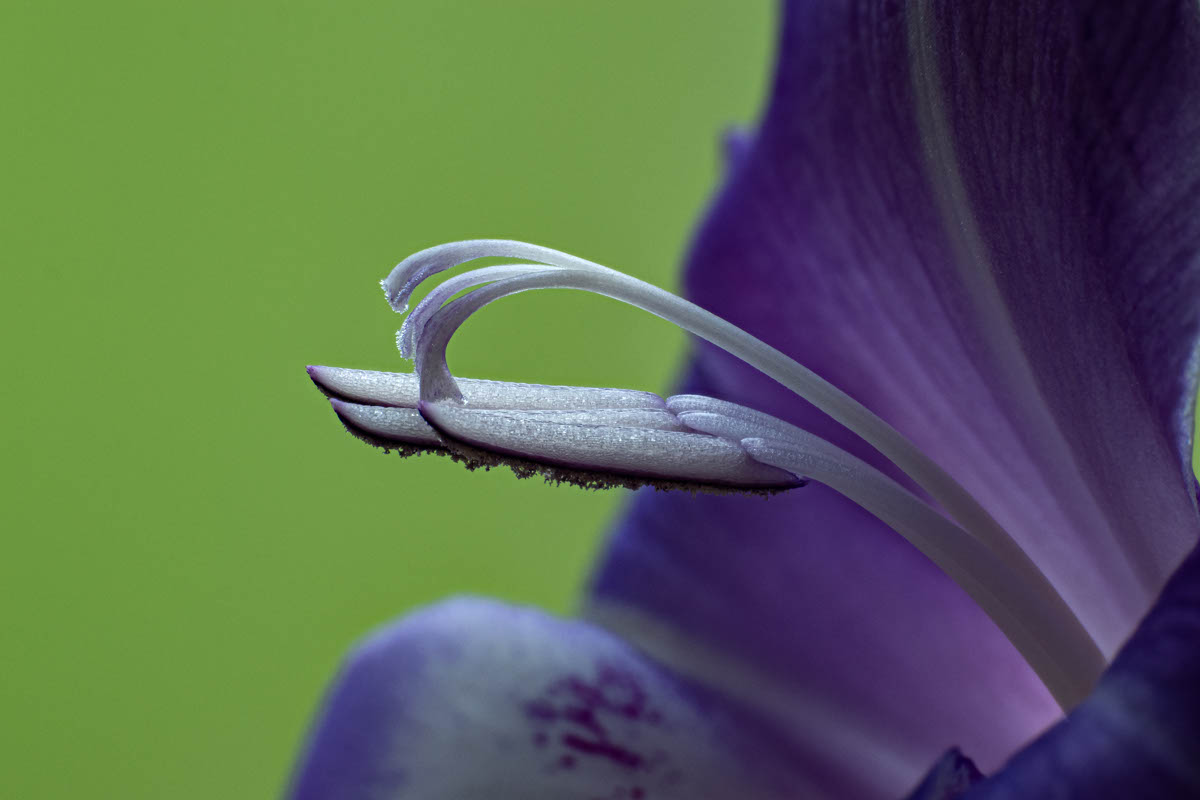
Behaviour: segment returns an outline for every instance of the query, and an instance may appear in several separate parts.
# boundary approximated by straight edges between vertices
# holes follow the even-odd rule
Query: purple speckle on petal
[[[548,721],[556,719],[558,715],[556,709],[550,704],[544,701],[535,701],[526,704],[525,709],[526,715],[532,719]]]
[[[643,765],[646,761],[642,756],[635,752],[610,742],[590,739],[573,734],[566,734],[560,739],[565,746],[582,753],[602,757],[622,766],[635,769]]]
[[[661,770],[669,763],[666,753],[648,746],[648,730],[663,727],[663,714],[653,707],[637,675],[602,663],[596,667],[593,675],[568,674],[552,682],[522,706],[525,717],[533,728],[531,739],[535,747],[547,752],[546,770],[554,771],[588,767],[614,770],[619,782],[608,797],[612,800],[649,800],[644,781],[632,786],[621,775],[659,776],[654,781],[659,784],[666,775],[678,775],[675,769]]]

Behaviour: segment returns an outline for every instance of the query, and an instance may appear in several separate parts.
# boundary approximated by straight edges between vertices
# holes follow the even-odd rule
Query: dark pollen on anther
[[[765,487],[748,487],[680,481],[645,476],[584,470],[556,465],[487,450],[443,436],[443,445],[411,444],[377,436],[361,429],[350,420],[338,413],[339,420],[350,434],[362,441],[387,452],[395,452],[404,457],[429,453],[448,457],[472,471],[479,469],[490,470],[495,467],[507,466],[518,478],[530,478],[536,475],[555,485],[568,484],[589,490],[602,490],[619,488],[638,489],[644,486],[651,486],[660,491],[684,491],[694,494],[730,495],[739,494],[766,497],[806,485],[804,481],[797,486]],[[317,384],[328,397],[339,397]]]

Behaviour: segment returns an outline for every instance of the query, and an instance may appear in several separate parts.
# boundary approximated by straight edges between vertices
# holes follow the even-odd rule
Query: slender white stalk
[[[448,279],[431,290],[426,296],[406,317],[398,334],[397,343],[402,357],[414,358],[415,343],[429,318],[445,303],[459,292],[491,282],[521,275],[557,271],[561,268],[537,264],[514,264],[480,268]]]
[[[405,312],[412,293],[418,285],[432,275],[470,261],[486,257],[511,258],[588,271],[612,271],[599,264],[549,248],[515,240],[467,240],[437,245],[410,255],[397,265],[381,283],[391,308],[399,313]]]
[[[871,411],[794,360],[719,317],[683,299],[620,272],[572,257],[544,248],[521,249],[511,242],[490,251],[479,241],[437,254],[438,261],[426,251],[419,264],[392,272],[404,280],[398,294],[388,293],[394,307],[402,305],[419,277],[477,257],[498,255],[543,260],[560,270],[507,276],[449,303],[424,320],[415,348],[416,368],[421,377],[422,402],[461,402],[462,396],[446,364],[445,351],[449,339],[466,318],[496,299],[529,290],[554,288],[583,290],[616,299],[664,318],[736,356],[799,395],[868,442],[926,491],[958,522],[952,535],[963,539],[963,531],[979,543],[1012,586],[1029,590],[1039,608],[1055,608],[1055,629],[1069,630],[1071,655],[1051,658],[1034,651],[1055,652],[1054,645],[1026,635],[1024,641],[1035,669],[1047,670],[1048,684],[1068,709],[1097,680],[1106,660],[1039,568],[975,499],[915,445]],[[949,522],[909,493],[925,511],[910,513],[901,520],[909,527],[912,520]],[[889,502],[878,507],[894,517],[894,508],[904,507],[890,491]],[[782,456],[763,443],[762,451],[767,457]],[[978,576],[971,579],[979,592],[985,591]],[[1006,631],[1019,623],[1010,619],[1002,625]],[[865,499],[879,505],[874,494]],[[1011,602],[997,606],[1012,609]]]
[[[762,413],[731,404],[710,400],[706,405],[713,411],[685,411],[678,414],[680,422],[698,431],[737,441],[751,456],[763,462],[824,483],[864,508],[917,547],[974,599],[1016,647],[1064,709],[1070,709],[1089,694],[1104,667],[1104,659],[1085,629],[1049,583],[1016,573],[987,547],[905,488],[875,468],[817,436]]]
[[[909,440],[868,409],[797,362],[730,323],[685,300],[635,278],[610,270],[580,270],[565,268],[557,272],[508,278],[483,287],[445,306],[425,325],[428,333],[417,353],[417,370],[421,375],[423,400],[461,399],[445,361],[445,347],[457,326],[483,306],[503,297],[529,290],[554,288],[583,290],[620,300],[663,318],[731,353],[774,379],[832,417],[871,444],[929,494],[970,533],[992,549],[1016,570],[1040,572],[1026,554],[975,499]]]

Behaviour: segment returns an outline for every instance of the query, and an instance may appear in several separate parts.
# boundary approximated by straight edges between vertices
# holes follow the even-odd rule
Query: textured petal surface
[[[981,3],[789,2],[784,14],[780,61],[768,111],[695,239],[685,280],[692,299],[758,335],[857,397],[915,441],[971,491],[1037,560],[1108,653],[1116,651],[1198,534],[1184,428],[1200,298],[1200,155],[1199,13],[1194,2],[1147,5],[1043,1],[1012,9]],[[1027,672],[954,587],[943,584],[922,559],[853,507],[815,487],[766,502],[642,495],[615,536],[594,581],[592,614],[639,642],[666,628],[699,647],[735,654],[800,697],[816,696],[847,713],[840,721],[899,762],[869,778],[849,758],[825,762],[852,797],[903,794],[894,777],[909,758],[912,781],[950,745],[960,744],[987,772],[1053,716]],[[862,444],[770,381],[711,348],[701,346],[686,387],[787,418],[878,464]],[[817,725],[796,735],[820,761]]]
[[[970,800],[1118,800],[1129,798],[1200,798],[1200,561],[1200,550],[1195,550],[1168,583],[1161,598],[1112,665],[1095,693],[1066,719],[1018,755],[1003,771],[965,795]]]
[[[777,798],[801,797],[808,789],[768,731],[727,706],[715,694],[690,687],[613,636],[587,625],[482,600],[460,599],[429,608],[377,632],[354,651],[329,693],[289,792],[293,800],[385,800],[392,797],[426,800],[631,800]]]

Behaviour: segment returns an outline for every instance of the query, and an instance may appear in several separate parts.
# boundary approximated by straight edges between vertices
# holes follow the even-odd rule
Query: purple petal
[[[983,3],[788,3],[780,59],[767,116],[696,237],[685,281],[693,300],[751,331],[854,395],[914,440],[971,491],[1034,557],[1109,654],[1119,647],[1198,534],[1183,422],[1192,391],[1185,367],[1195,348],[1200,298],[1200,148],[1200,73],[1194,67],[1200,24],[1192,3],[1132,5],[1046,2],[1001,11]],[[595,579],[593,613],[640,643],[650,640],[641,630],[672,630],[695,646],[732,654],[803,696],[820,696],[849,716],[845,722],[897,760],[912,759],[912,780],[948,746],[959,744],[988,771],[1055,715],[1033,678],[986,620],[921,558],[857,509],[816,487],[765,502],[642,494],[614,538]],[[701,345],[686,389],[738,402],[787,419],[878,463],[861,443],[808,406],[721,352]],[[851,796],[883,796],[890,771],[864,778],[849,750],[827,763]],[[795,739],[818,762],[819,726],[800,727]]]
[[[906,800],[958,800],[974,785],[984,778],[972,761],[961,753],[957,748],[953,748],[938,761],[915,791]]]
[[[789,752],[780,749],[771,733],[712,693],[692,688],[618,639],[589,625],[482,600],[458,599],[421,611],[374,634],[352,654],[328,695],[288,795],[294,800],[416,798],[422,800],[529,799],[630,800],[669,798],[791,798],[810,791],[809,781],[792,766]]]
[[[692,299],[758,334],[860,399],[909,436],[973,492],[1044,568],[1109,653],[1123,641],[1199,531],[1182,437],[1187,361],[1194,349],[1200,301],[1200,149],[1200,76],[1187,53],[1200,45],[1200,24],[1190,4],[1156,4],[1152,13],[1129,9],[1129,24],[1074,2],[1014,14],[989,13],[987,4],[955,3],[924,14],[916,3],[903,15],[865,3],[788,5],[774,95],[752,151],[727,187],[694,244],[687,280]],[[701,364],[724,397],[809,423],[809,410],[730,360],[703,347]]]
[[[1127,798],[1177,798],[1200,797],[1200,563],[1200,549],[1195,550],[1171,579],[1157,604],[1113,663],[1094,694],[1063,721],[1018,755],[1005,769],[965,796],[971,800],[1123,800]]]

